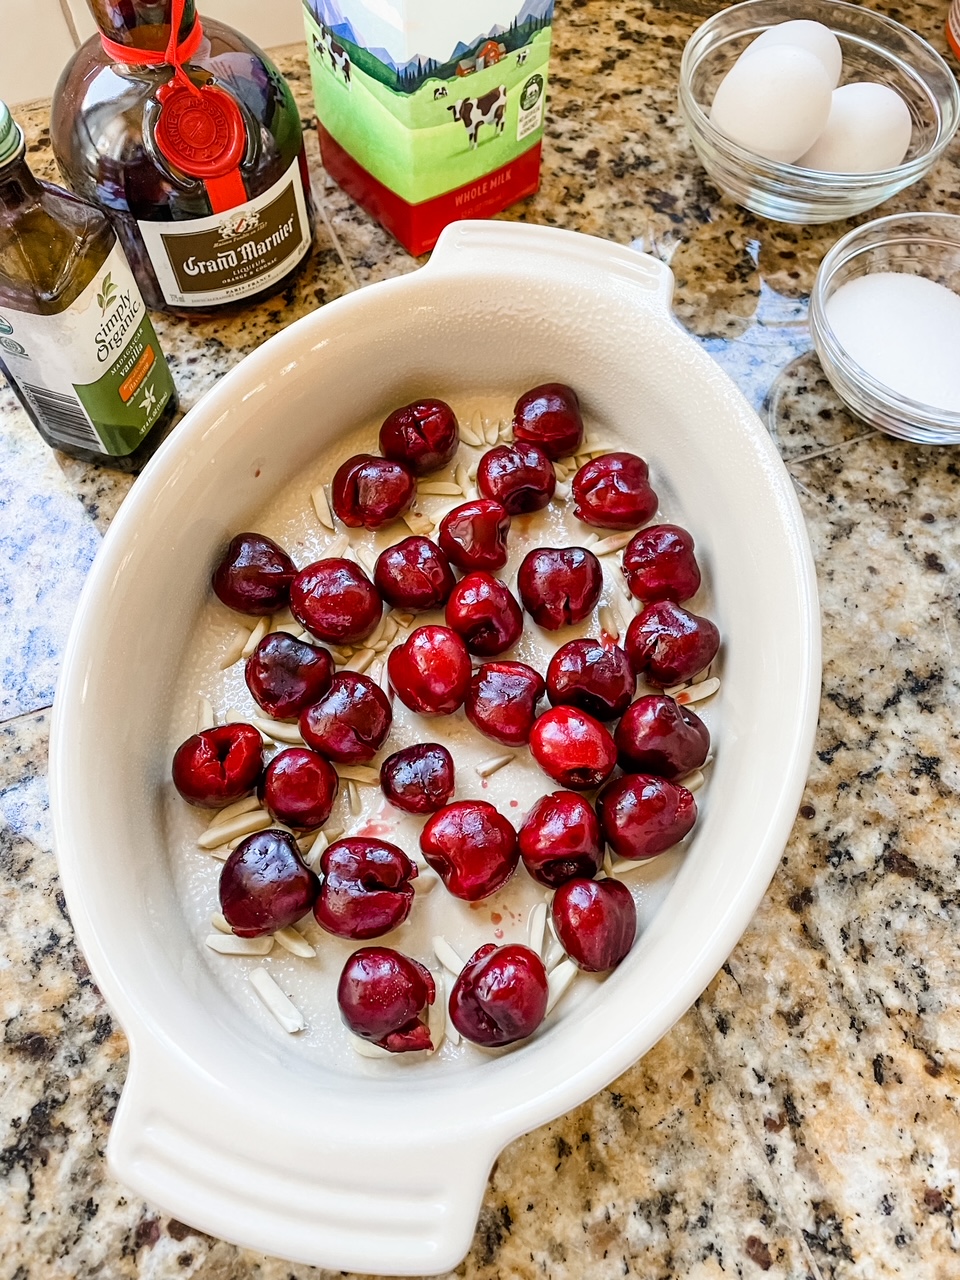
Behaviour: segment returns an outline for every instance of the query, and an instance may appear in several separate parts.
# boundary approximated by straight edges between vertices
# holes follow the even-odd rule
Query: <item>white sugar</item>
[[[960,294],[923,276],[886,272],[867,275],[844,283],[830,298],[825,307],[827,319],[838,340],[849,356],[876,380],[902,396],[945,410],[960,412]]]

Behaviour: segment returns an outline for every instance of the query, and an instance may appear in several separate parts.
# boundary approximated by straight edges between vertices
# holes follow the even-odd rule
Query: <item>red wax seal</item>
[[[231,95],[216,86],[206,85],[198,91],[181,84],[172,83],[158,94],[162,105],[155,129],[155,140],[162,154],[176,167],[190,176],[205,180],[224,177],[237,169],[246,151],[246,130],[240,109]]]

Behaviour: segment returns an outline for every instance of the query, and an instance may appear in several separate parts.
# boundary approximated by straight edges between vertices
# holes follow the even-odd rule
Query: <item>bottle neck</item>
[[[165,51],[170,42],[175,0],[88,0],[89,7],[103,35],[116,44],[159,52]],[[197,20],[195,0],[184,0],[178,34],[178,43],[184,43],[192,31]]]
[[[0,207],[8,212],[35,203],[42,193],[41,185],[29,168],[23,155],[0,166]]]

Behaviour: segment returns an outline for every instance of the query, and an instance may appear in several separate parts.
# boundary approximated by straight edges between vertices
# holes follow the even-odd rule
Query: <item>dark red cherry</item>
[[[437,812],[451,801],[455,787],[455,771],[452,757],[446,748],[437,743],[424,743],[405,748],[391,755],[381,766],[380,781],[384,795],[391,804],[406,812],[421,815]]]
[[[576,454],[582,444],[584,431],[578,396],[572,387],[558,383],[549,383],[535,387],[520,397],[515,406],[513,423],[514,439],[519,442],[537,444],[553,460]]]
[[[193,735],[180,745],[175,754],[172,767],[173,782],[180,795],[190,804],[205,808],[218,809],[250,793],[256,788],[263,766],[263,741],[258,730],[245,723],[232,723]]]
[[[489,657],[502,653],[518,641],[523,631],[523,616],[518,602],[504,583],[485,571],[476,571],[465,575],[455,587],[448,600],[445,613],[447,625],[461,636],[470,652],[481,657]]]
[[[433,625],[416,629],[405,642],[391,650],[388,660],[388,670],[390,682],[397,695],[408,708],[421,714],[452,714],[462,705],[470,682],[471,666],[466,647],[461,637],[448,627]]]
[[[568,642],[553,655],[548,667],[546,680],[549,699],[554,706],[563,705],[575,706],[600,720],[616,719],[627,707],[635,694],[636,678],[626,652],[617,645],[603,645],[596,640],[587,638]]]
[[[430,539],[420,536],[411,536],[383,551],[376,562],[374,582],[384,600],[393,607],[418,611],[438,608],[444,605],[455,583],[455,577],[445,554]]]
[[[673,846],[687,835],[696,821],[697,807],[693,794],[683,786],[652,775],[626,774],[612,781],[603,789],[597,799],[597,811],[604,837],[614,853],[621,858],[639,860],[650,858]]]
[[[642,525],[654,515],[658,506],[658,497],[648,482],[648,466],[642,458],[628,452],[614,452],[595,458],[579,469],[572,482],[575,516],[586,524],[602,528],[626,530]]]
[[[518,833],[519,848],[524,865],[533,880],[553,889],[576,877],[591,878],[599,872],[603,859],[599,822],[591,805],[578,794],[561,790],[542,797],[526,815]]]
[[[374,631],[382,615],[382,602],[374,585],[358,565],[347,559],[333,558],[319,561],[307,566],[297,574],[290,591],[290,608],[297,621],[315,637],[329,644],[352,644],[364,639]]]
[[[240,534],[232,539],[212,577],[213,590],[221,601],[231,609],[254,616],[267,616],[287,606],[291,587],[297,571],[291,559],[279,545],[263,534],[249,532]]]
[[[560,549],[540,548],[529,552],[522,562],[518,576],[518,589],[524,607],[538,625],[550,630],[581,621],[589,615],[599,600],[603,584],[602,570],[596,555],[583,548],[572,547]]]
[[[274,632],[262,639],[245,665],[245,678],[248,689],[256,702],[270,717],[280,720],[296,718],[304,707],[318,698],[328,689],[334,673],[333,659],[327,650],[293,637],[284,632]]]
[[[337,517],[349,527],[376,530],[404,514],[410,508],[416,494],[416,481],[412,469],[403,463],[369,454],[360,454],[349,459],[340,466],[335,474],[332,487],[332,504]]]
[[[280,830],[268,829],[249,836],[230,854],[221,871],[219,883],[220,909],[236,935],[249,938],[270,934],[291,925],[312,909],[319,890],[319,878],[303,863],[294,836]]]
[[[381,427],[379,438],[380,449],[384,457],[406,464],[417,476],[440,469],[452,460],[459,446],[459,427],[455,414],[449,405],[438,399],[423,399],[399,408],[388,416]]]
[[[304,748],[289,748],[278,753],[268,765],[260,786],[261,802],[275,820],[298,830],[310,830],[321,827],[329,817],[339,789],[339,777],[328,761],[314,752]]]
[[[629,626],[625,640],[625,647],[636,673],[651,683],[665,687],[682,684],[708,667],[718,653],[720,642],[719,631],[712,621],[689,612],[673,602],[664,600],[648,604]]]
[[[314,909],[316,922],[329,933],[342,937],[363,940],[381,936],[402,924],[410,913],[415,892],[411,882],[418,874],[417,867],[400,848],[391,843],[375,839],[349,838],[337,841],[324,851],[320,861],[321,887]]]
[[[561,886],[554,895],[551,909],[553,922],[559,940],[567,954],[582,971],[597,973],[612,970],[622,961],[631,949],[636,935],[637,915],[633,898],[628,888],[617,879],[608,878],[601,880],[575,879]]]
[[[451,894],[463,900],[474,901],[487,897],[502,887],[514,872],[519,862],[517,835],[512,825],[493,805],[483,801],[459,801],[445,807],[431,817],[421,832],[420,845],[427,862],[438,874]]]
[[[616,746],[608,730],[597,720],[575,707],[561,706],[544,713],[534,724],[530,738],[530,748],[538,764],[549,776],[566,788],[577,791],[586,791],[600,786],[609,776],[616,764]]]
[[[392,724],[392,712],[389,700],[379,685],[365,675],[352,672],[342,672],[334,677],[329,690],[315,703],[305,709],[299,719],[300,732],[308,746],[336,763],[357,764],[369,762],[383,745]]]
[[[536,717],[536,705],[545,694],[545,684],[542,677],[532,668],[522,662],[501,661],[484,664],[474,673],[466,699],[465,710],[467,717],[478,730],[495,741],[505,745],[518,746],[528,742],[531,729]]]
[[[477,479],[478,488],[484,497],[500,502],[511,515],[541,510],[549,504],[556,489],[556,476],[550,457],[536,444],[518,443],[512,446],[502,445],[492,449],[483,455],[478,468]]]
[[[698,592],[701,582],[701,575],[694,552],[694,540],[687,531],[677,526],[664,524],[651,526],[641,531],[630,542],[623,554],[623,570],[630,590],[635,597],[645,602],[669,600],[679,603],[689,599]]]
[[[542,960],[529,948],[518,943],[499,947],[491,943],[478,948],[455,981],[450,997],[449,1010],[452,1023],[466,1039],[483,1046],[503,1046],[532,1035],[545,1017],[548,997],[547,975]]]
[[[510,514],[501,502],[484,498],[462,503],[441,519],[438,541],[441,549],[452,563],[464,571],[479,570],[495,570],[504,566],[508,560],[507,537],[511,523]]]
[[[337,997],[342,1019],[352,1033],[392,1052],[432,1050],[433,1046],[425,1017],[427,1008],[434,1003],[436,992],[435,982],[429,971],[419,962],[384,946],[358,949],[347,961],[339,979]]]
[[[628,708],[617,727],[614,735],[620,767],[627,773],[655,774],[672,780],[682,777],[703,764],[709,752],[710,736],[705,724],[693,711],[679,705],[671,698],[661,695],[648,695],[640,698]]]

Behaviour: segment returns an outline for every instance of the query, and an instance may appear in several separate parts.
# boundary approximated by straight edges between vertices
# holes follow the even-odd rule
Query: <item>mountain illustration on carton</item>
[[[429,79],[444,80],[469,75],[529,43],[538,32],[552,23],[555,0],[525,0],[510,25],[495,24],[468,42],[459,40],[445,61],[430,55],[419,54],[399,61],[382,44],[371,44],[359,28],[361,20],[353,8],[349,17],[344,14],[340,0],[305,0],[305,4],[320,26],[327,29],[335,39],[343,45],[353,62],[365,72],[396,92],[413,93]]]

